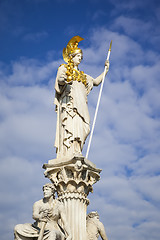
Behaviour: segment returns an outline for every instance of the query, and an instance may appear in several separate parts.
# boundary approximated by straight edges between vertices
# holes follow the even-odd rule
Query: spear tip
[[[111,51],[112,43],[112,39],[110,43],[109,51]]]

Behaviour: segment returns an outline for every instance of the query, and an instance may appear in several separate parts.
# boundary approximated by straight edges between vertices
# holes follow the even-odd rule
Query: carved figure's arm
[[[33,206],[33,212],[32,216],[34,220],[38,220],[42,218],[42,214],[44,213],[40,213],[40,209],[39,204],[38,202],[35,202]]]
[[[94,86],[98,86],[102,81],[104,73],[104,72],[100,74],[97,78],[93,79],[93,84]],[[106,60],[105,65],[107,69],[106,70],[106,75],[108,73],[109,69],[109,62],[110,61]]]
[[[67,70],[63,64],[62,66],[60,66],[58,70],[57,75],[58,84],[62,85],[66,84],[67,80],[66,82],[67,78],[66,71]]]
[[[47,222],[48,210],[47,208],[45,212],[43,210],[43,213],[40,209],[40,202],[38,201],[39,202],[35,202],[33,206],[33,212],[32,216],[34,220],[39,221]]]
[[[100,235],[102,239],[103,240],[108,240],[108,239],[106,235],[105,229],[103,224],[99,221],[98,226],[98,230]]]

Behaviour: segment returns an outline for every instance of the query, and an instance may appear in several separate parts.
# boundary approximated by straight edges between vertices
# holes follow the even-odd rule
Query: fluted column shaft
[[[85,240],[86,238],[86,215],[87,205],[89,204],[89,200],[84,196],[84,194],[77,192],[64,192],[63,194],[62,192],[58,198],[60,202],[62,202],[65,208],[66,216],[71,232],[72,236],[72,240]]]

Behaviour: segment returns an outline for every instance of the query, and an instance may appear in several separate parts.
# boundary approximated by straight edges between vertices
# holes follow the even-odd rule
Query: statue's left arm
[[[103,240],[108,240],[107,236],[106,235],[105,229],[103,223],[99,221],[98,226],[98,230],[100,235],[102,239]]]
[[[98,86],[102,81],[104,73],[104,72],[100,74],[97,78],[93,79],[93,84],[94,86]],[[109,69],[109,62],[107,59],[105,62],[106,71],[106,75],[108,73]]]

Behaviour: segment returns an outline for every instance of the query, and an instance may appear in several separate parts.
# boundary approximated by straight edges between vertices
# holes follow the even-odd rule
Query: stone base
[[[45,177],[49,178],[55,186],[57,191],[58,199],[63,205],[65,209],[69,225],[71,230],[72,236],[72,240],[86,240],[86,216],[87,208],[89,201],[87,198],[88,194],[93,191],[92,185],[100,179],[100,175],[101,169],[96,168],[95,164],[90,161],[82,156],[75,156],[70,159],[53,159],[48,161],[48,164],[43,165]]]

